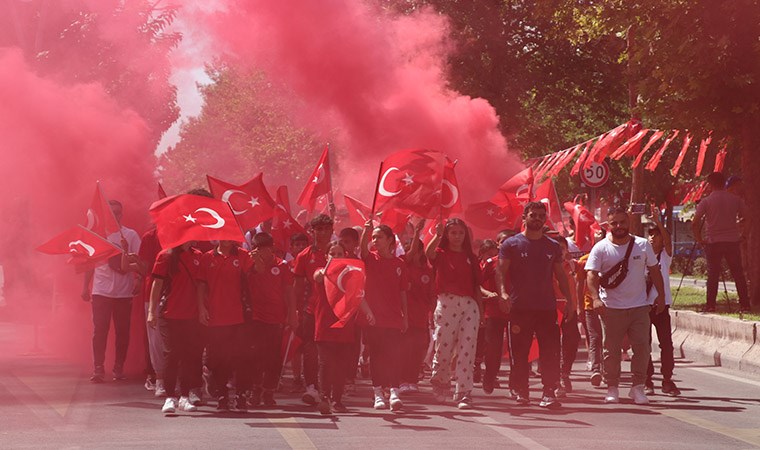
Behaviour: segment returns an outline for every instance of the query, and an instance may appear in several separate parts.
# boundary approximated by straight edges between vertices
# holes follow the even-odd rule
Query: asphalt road
[[[682,397],[653,396],[651,406],[637,406],[626,400],[617,406],[602,403],[604,390],[592,387],[585,377],[585,353],[580,353],[573,378],[575,388],[558,411],[541,410],[538,406],[518,406],[499,388],[489,397],[476,388],[474,411],[458,411],[453,405],[435,405],[428,383],[421,393],[404,399],[406,403],[404,413],[371,410],[368,381],[362,381],[357,394],[346,399],[350,413],[327,417],[302,404],[296,394],[278,394],[279,406],[245,413],[218,414],[213,406],[201,407],[199,412],[164,417],[160,412],[161,402],[144,389],[140,379],[94,385],[87,382],[87,369],[49,356],[23,356],[9,341],[16,331],[7,322],[0,325],[0,448],[298,448],[533,448],[612,448],[727,449],[760,447],[760,380],[719,368],[702,366],[678,359],[675,378],[683,393]],[[539,397],[538,379],[533,378],[533,399]]]

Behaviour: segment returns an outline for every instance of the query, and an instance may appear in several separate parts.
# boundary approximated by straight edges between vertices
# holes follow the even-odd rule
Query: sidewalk
[[[682,287],[692,287],[702,289],[706,289],[706,280],[687,276],[683,278]],[[681,282],[681,275],[670,275],[670,286],[673,288],[677,288]],[[725,282],[726,289],[730,292],[735,293],[736,289],[735,283],[730,281]],[[719,284],[719,291],[723,292],[723,284],[721,281]]]

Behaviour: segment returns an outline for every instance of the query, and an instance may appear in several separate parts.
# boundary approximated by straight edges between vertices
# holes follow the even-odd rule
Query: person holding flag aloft
[[[471,237],[465,222],[457,218],[448,219],[445,225],[438,224],[435,237],[428,243],[426,254],[436,272],[436,285],[438,292],[437,306],[434,313],[435,331],[435,350],[431,380],[436,400],[443,403],[449,395],[452,358],[456,353],[456,379],[455,400],[459,409],[472,409],[473,372],[478,328],[482,315],[479,262],[472,249]]]

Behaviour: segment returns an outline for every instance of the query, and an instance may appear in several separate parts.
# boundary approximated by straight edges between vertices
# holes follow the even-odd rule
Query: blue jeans
[[[740,303],[743,308],[749,308],[750,305],[746,280],[742,266],[741,257],[740,242],[727,242],[709,243],[704,246],[706,255],[708,274],[706,290],[707,299],[706,306],[709,308],[715,308],[719,282],[721,271],[721,263],[723,258],[725,258],[731,274],[734,279]]]

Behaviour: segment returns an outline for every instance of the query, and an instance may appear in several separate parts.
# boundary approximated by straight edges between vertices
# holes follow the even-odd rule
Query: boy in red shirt
[[[253,266],[247,277],[251,297],[252,319],[250,326],[251,337],[253,390],[251,400],[252,406],[257,406],[261,401],[266,406],[274,406],[276,403],[273,396],[279,382],[282,366],[281,348],[284,328],[286,324],[295,329],[297,322],[295,299],[293,295],[293,277],[287,262],[274,255],[274,238],[268,233],[257,233],[253,238],[251,255],[253,262]]]

